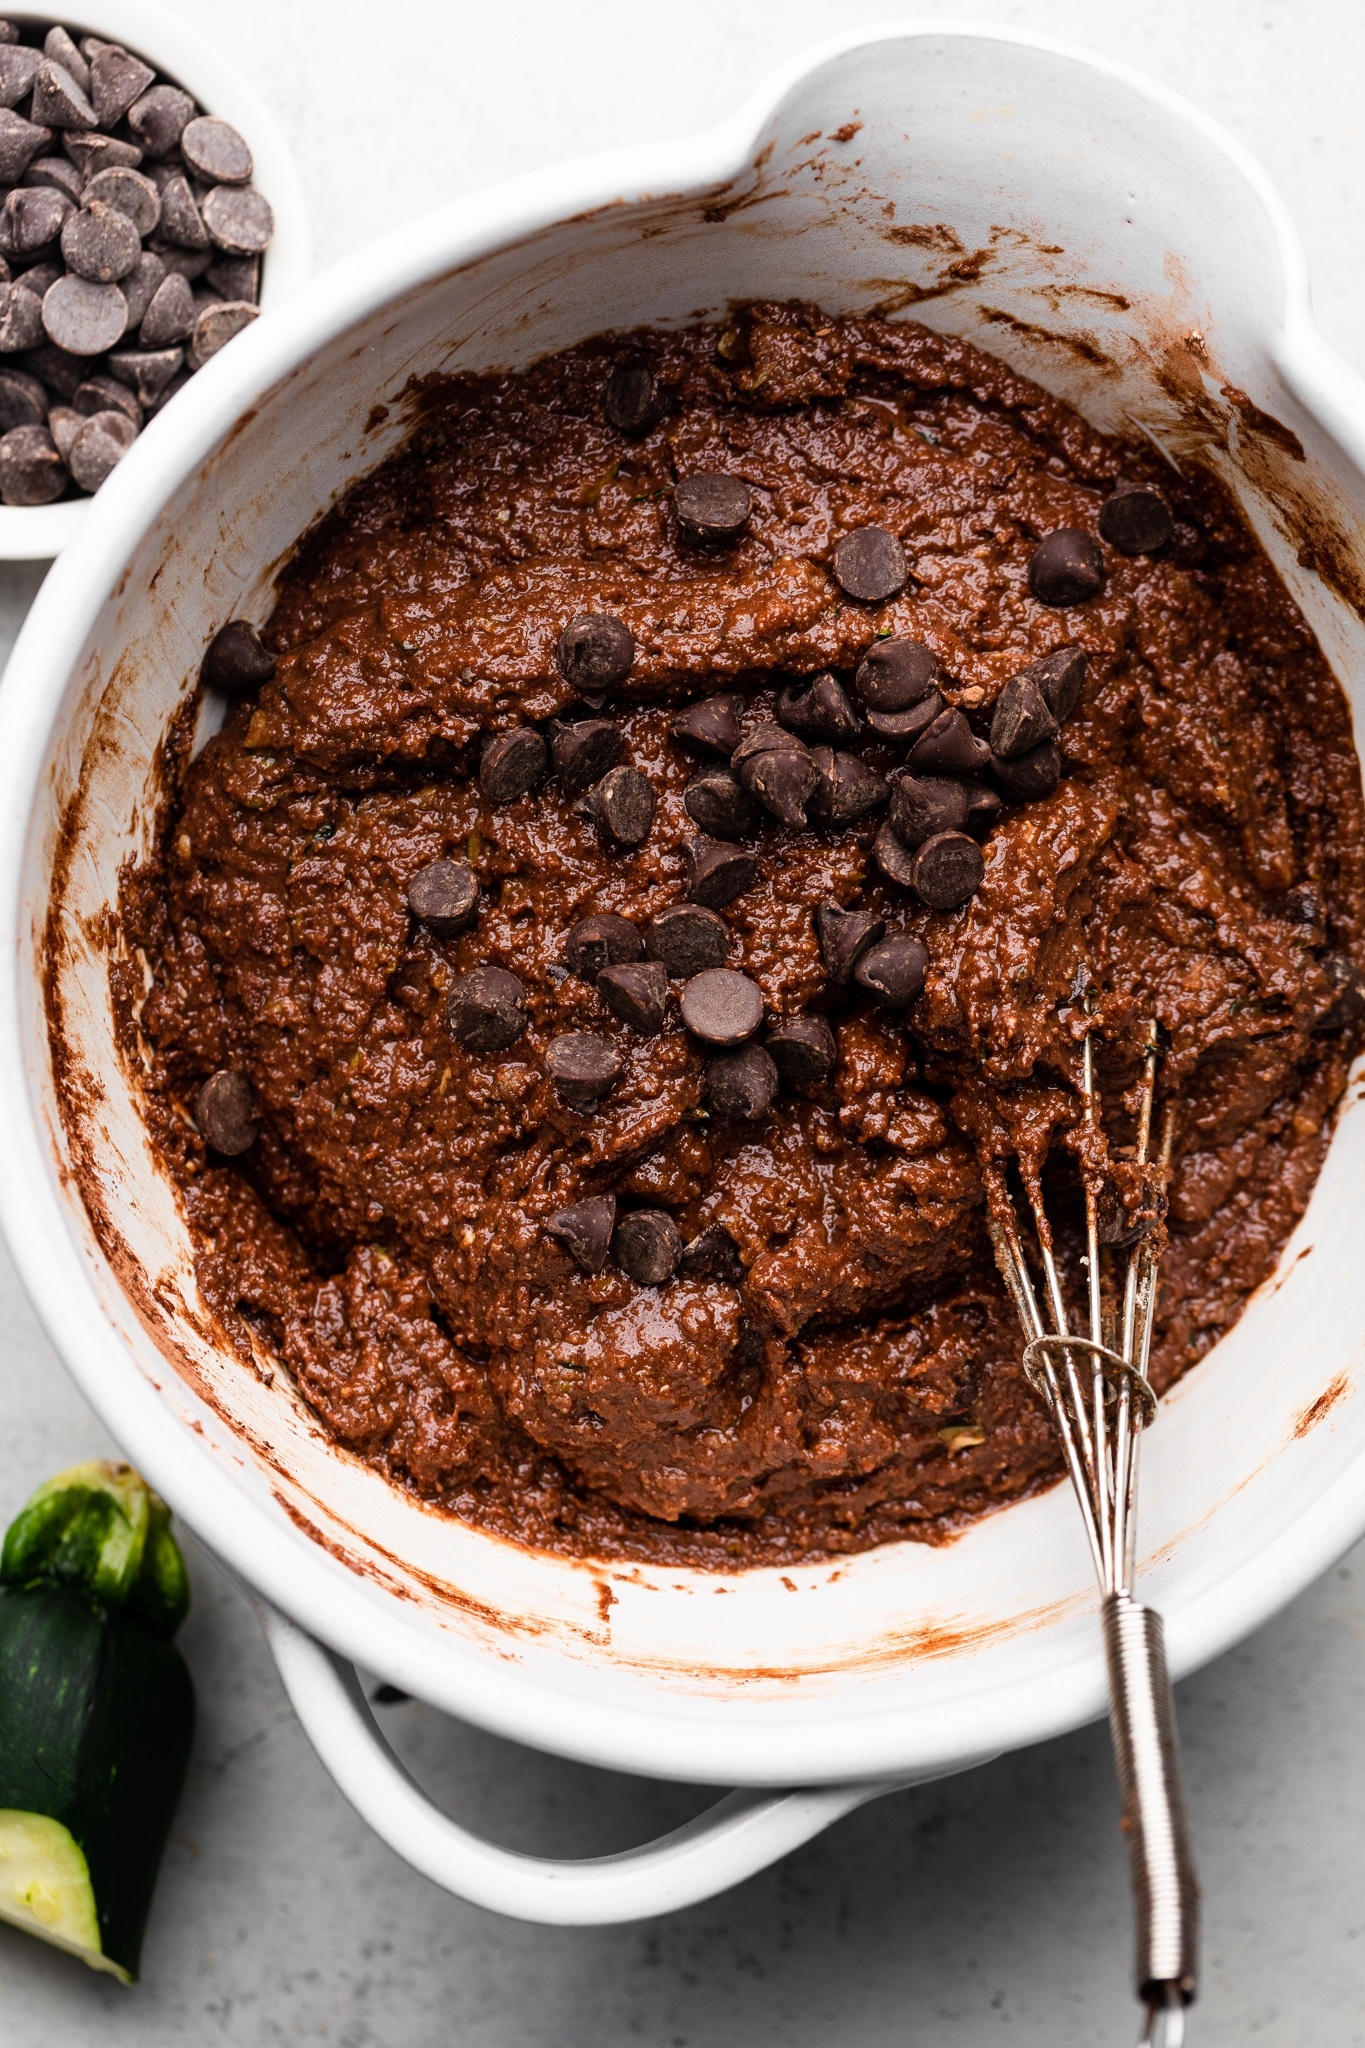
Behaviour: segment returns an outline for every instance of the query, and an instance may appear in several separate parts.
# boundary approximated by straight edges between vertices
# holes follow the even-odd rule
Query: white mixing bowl
[[[1280,206],[1256,169],[1200,114],[1109,64],[1041,41],[929,24],[861,35],[797,64],[730,123],[696,140],[563,167],[463,201],[319,280],[214,361],[128,454],[42,589],[0,692],[0,1210],[18,1264],[59,1352],[122,1446],[202,1538],[274,1612],[271,1631],[297,1706],[345,1789],[396,1846],[445,1884],[513,1913],[559,1920],[631,1917],[713,1892],[888,1783],[942,1774],[1079,1724],[1102,1709],[1104,1678],[1089,1565],[1073,1502],[1061,1489],[988,1518],[942,1549],[907,1542],[836,1564],[724,1574],[564,1561],[520,1549],[427,1510],[336,1446],[266,1360],[255,1377],[215,1340],[176,1199],[145,1138],[135,1082],[115,1049],[106,952],[120,865],[145,849],[156,806],[156,751],[214,628],[231,615],[265,616],[274,573],[299,533],[408,431],[403,389],[416,373],[522,364],[607,327],[690,320],[744,298],[804,296],[837,311],[880,305],[978,339],[1107,427],[1145,431],[1178,461],[1206,460],[1231,484],[1358,704],[1365,574],[1365,394],[1310,326],[1301,258]],[[1365,1531],[1365,1274],[1356,1225],[1365,1192],[1365,1119],[1353,1090],[1306,1219],[1237,1327],[1165,1401],[1144,1456],[1140,1593],[1164,1611],[1173,1669],[1185,1673],[1259,1624]],[[427,1806],[381,1746],[351,1677],[318,1643],[451,1712],[539,1747],[619,1769],[750,1788],[666,1844],[585,1866],[541,1864],[481,1846]],[[756,1787],[833,1787],[768,1799]]]

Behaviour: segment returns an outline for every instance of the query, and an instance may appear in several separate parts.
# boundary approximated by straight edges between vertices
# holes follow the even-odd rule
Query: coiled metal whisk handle
[[[1173,1699],[1166,1665],[1162,1620],[1155,1611],[1121,1591],[1105,1599],[1101,1616],[1108,1674],[1111,1734],[1122,1804],[1121,1825],[1127,1838],[1137,1919],[1136,1981],[1148,2015],[1143,2041],[1157,2048],[1181,2048],[1184,2009],[1195,1995],[1199,1928],[1199,1893],[1187,1821]]]

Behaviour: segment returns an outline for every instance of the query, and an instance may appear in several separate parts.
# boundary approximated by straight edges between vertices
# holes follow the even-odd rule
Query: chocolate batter
[[[599,339],[517,375],[431,384],[407,449],[357,486],[299,549],[262,639],[240,626],[214,644],[205,678],[231,695],[224,725],[191,763],[183,720],[158,858],[124,880],[119,1002],[151,1065],[149,1118],[183,1191],[204,1290],[247,1366],[263,1339],[340,1442],[458,1516],[547,1549],[718,1564],[787,1560],[946,1532],[1057,1477],[1053,1435],[1018,1368],[1020,1342],[984,1233],[983,1165],[1051,1149],[1048,1205],[1075,1209],[1075,1046],[1090,1004],[1111,1113],[1108,1170],[1124,1224],[1124,1097],[1149,1015],[1162,1031],[1161,1091],[1180,1105],[1153,1379],[1167,1387],[1233,1323],[1308,1200],[1356,1037],[1365,881],[1360,778],[1342,695],[1274,570],[1213,484],[1108,438],[985,353],[911,324],[759,305],[722,327]]]

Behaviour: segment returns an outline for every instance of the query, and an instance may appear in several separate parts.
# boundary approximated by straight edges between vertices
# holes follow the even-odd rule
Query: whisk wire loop
[[[1146,2009],[1145,2048],[1181,2048],[1185,2007],[1195,1997],[1199,1890],[1188,1839],[1172,1696],[1166,1671],[1160,1616],[1135,1601],[1137,1457],[1142,1432],[1155,1419],[1157,1399],[1148,1377],[1164,1229],[1145,1215],[1129,1248],[1121,1290],[1105,1287],[1118,1253],[1103,1245],[1093,1151],[1083,1175],[1088,1336],[1071,1328],[1052,1230],[1044,1213],[1037,1168],[1022,1174],[1034,1230],[1042,1300],[1021,1237],[1017,1209],[1002,1175],[993,1184],[987,1219],[996,1258],[1022,1325],[1024,1376],[1050,1412],[1079,1508],[1101,1593],[1112,1730],[1137,1907],[1137,1989]],[[1174,1132],[1173,1108],[1165,1109],[1157,1161],[1151,1158],[1159,1048],[1155,1022],[1145,1032],[1132,1159],[1140,1172],[1155,1166],[1163,1183],[1169,1172]],[[1091,1029],[1081,1043],[1080,1092],[1083,1121],[1099,1142],[1104,1134]]]

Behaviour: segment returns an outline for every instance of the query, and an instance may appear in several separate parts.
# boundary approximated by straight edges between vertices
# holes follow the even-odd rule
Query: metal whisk
[[[1129,1850],[1137,1920],[1136,1990],[1146,2009],[1142,2048],[1181,2048],[1185,2013],[1196,1991],[1199,1893],[1189,1841],[1172,1695],[1166,1666],[1161,1616],[1134,1598],[1137,1473],[1141,1431],[1154,1417],[1157,1402],[1147,1376],[1164,1229],[1159,1203],[1129,1250],[1119,1292],[1116,1256],[1102,1250],[1100,1204],[1094,1172],[1084,1172],[1088,1336],[1072,1329],[1036,1166],[1021,1175],[1036,1239],[1047,1322],[1025,1251],[1014,1201],[1002,1173],[993,1176],[987,1219],[998,1263],[1018,1312],[1025,1340],[1022,1368],[1056,1427],[1089,1542],[1101,1593],[1111,1732]],[[1156,1186],[1165,1187],[1174,1132],[1169,1107],[1154,1159],[1151,1152],[1159,1049],[1154,1022],[1145,1035],[1133,1164]],[[1087,1031],[1080,1050],[1083,1118],[1097,1138],[1102,1124],[1091,1033]]]

